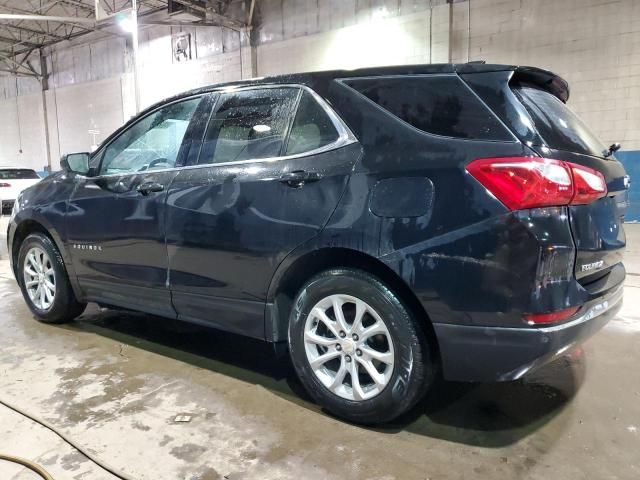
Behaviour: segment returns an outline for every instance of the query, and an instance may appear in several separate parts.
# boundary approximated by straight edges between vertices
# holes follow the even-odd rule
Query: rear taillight
[[[538,314],[525,314],[523,317],[526,322],[530,325],[544,325],[559,322],[567,319],[574,315],[578,311],[580,307],[572,307],[570,308],[553,312]]]
[[[11,187],[11,184],[7,183],[0,183],[0,188],[7,187]]]
[[[549,206],[557,206],[588,203],[604,196],[607,192],[605,180],[601,173],[586,167],[563,161],[536,157],[507,157],[505,158],[489,158],[477,159],[466,166],[467,171],[507,207],[512,210]]]
[[[574,189],[575,192],[571,204],[586,204],[603,197],[607,194],[607,188],[605,180],[602,174],[595,170],[582,166],[573,164],[569,164],[572,169]]]

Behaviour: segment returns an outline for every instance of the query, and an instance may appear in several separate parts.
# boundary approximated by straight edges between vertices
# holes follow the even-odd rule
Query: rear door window
[[[563,150],[595,156],[602,156],[603,152],[607,150],[603,144],[590,130],[575,113],[570,110],[568,106],[551,93],[535,87],[523,86],[513,88],[513,90],[529,113],[540,136],[548,147],[558,150]]]
[[[424,132],[443,136],[483,140],[511,141],[515,140],[495,116],[463,83],[457,76],[451,75],[382,77],[348,80],[343,82],[362,94],[390,113],[407,123]]]
[[[208,125],[198,164],[215,164],[276,157],[281,156],[288,127],[291,122],[291,113],[300,92],[298,88],[271,88],[253,89],[223,94],[217,104]]]
[[[304,91],[300,100],[298,108],[290,133],[285,154],[290,155],[303,153],[321,148],[334,142],[338,139],[339,135],[329,116],[308,91]]]

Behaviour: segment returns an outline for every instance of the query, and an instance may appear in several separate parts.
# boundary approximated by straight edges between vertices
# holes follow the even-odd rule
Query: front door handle
[[[309,172],[302,170],[295,170],[295,171],[284,173],[280,178],[280,182],[287,184],[289,186],[297,188],[302,186],[307,183],[318,181],[321,178],[319,174],[315,172]]]
[[[147,182],[141,184],[136,188],[137,192],[138,192],[145,196],[153,192],[160,192],[164,190],[164,186],[162,184],[155,182]]]

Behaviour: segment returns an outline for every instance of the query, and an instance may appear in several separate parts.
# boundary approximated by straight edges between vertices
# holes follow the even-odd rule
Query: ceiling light
[[[116,22],[120,28],[124,31],[129,33],[133,32],[135,27],[135,23],[133,19],[130,14],[123,15],[117,15]]]

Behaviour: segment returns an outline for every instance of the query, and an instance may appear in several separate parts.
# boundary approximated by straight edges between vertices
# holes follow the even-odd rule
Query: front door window
[[[190,121],[201,98],[197,97],[168,105],[155,111],[144,117],[124,132],[107,146],[102,157],[101,175],[116,174],[124,174],[171,168],[175,166],[176,161],[180,147]]]

